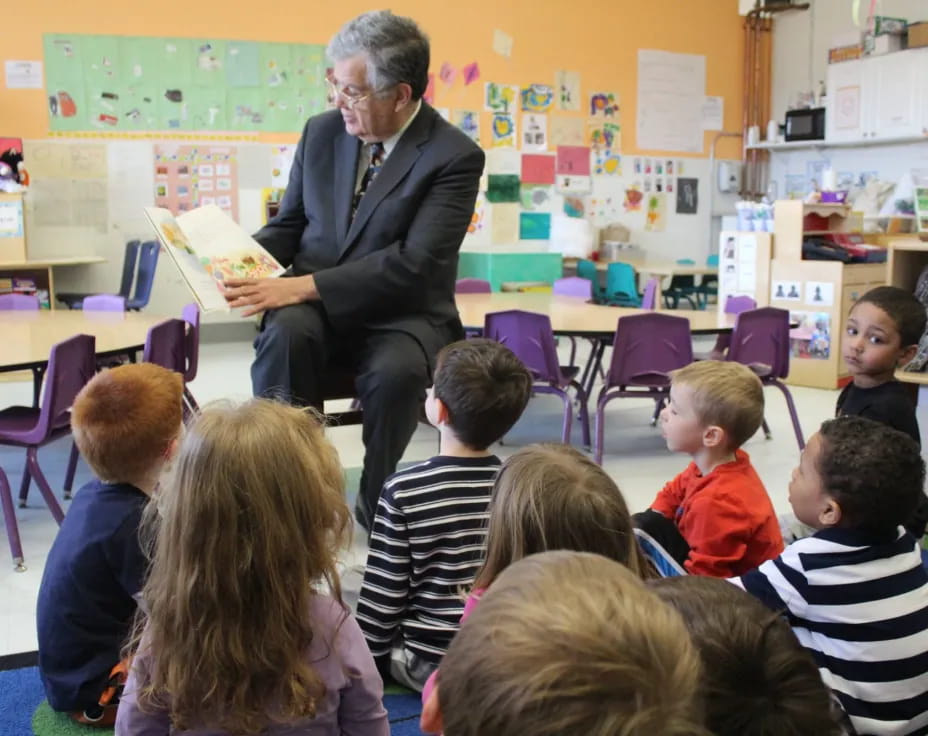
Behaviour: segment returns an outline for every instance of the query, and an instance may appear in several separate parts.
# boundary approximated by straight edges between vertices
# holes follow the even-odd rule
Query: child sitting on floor
[[[159,495],[157,531],[151,570],[143,595],[147,616],[117,716],[116,733],[120,736],[197,732],[276,735],[301,733],[367,736],[388,736],[389,726],[382,702],[382,682],[357,623],[341,600],[335,557],[351,528],[351,515],[344,499],[344,477],[335,451],[312,412],[257,398],[239,407],[221,406],[207,408],[188,430],[179,451],[175,475]]]
[[[444,732],[445,736],[615,736],[704,736],[699,688],[702,667],[680,615],[664,604],[624,565],[595,554],[561,551],[538,553],[513,563],[502,572],[453,641],[442,663],[440,682],[423,709],[421,724],[426,733]]]
[[[924,489],[925,466],[916,443],[903,433],[867,419],[849,416],[827,421],[809,440],[789,485],[789,501],[798,519],[817,532],[790,545],[781,556],[734,580],[776,612],[784,611],[801,644],[813,654],[823,679],[836,695],[857,733],[870,735],[926,733],[928,726],[928,579],[916,540],[903,528]]]
[[[143,511],[157,485],[163,467],[173,455],[181,429],[183,383],[180,375],[155,364],[124,365],[96,374],[79,393],[72,406],[71,424],[77,448],[97,477],[78,491],[51,547],[40,586],[37,605],[38,665],[48,701],[54,710],[68,712],[75,721],[110,728],[115,720],[119,689],[127,672],[121,660],[121,648],[129,633],[137,606],[136,597],[142,589],[147,563],[137,536]]]
[[[660,491],[648,511],[635,515],[635,522],[648,540],[657,544],[689,573],[720,577],[729,577],[751,569],[780,553],[784,546],[775,513],[764,486],[741,447],[758,429],[763,419],[764,407],[763,387],[757,376],[743,364],[727,362],[701,361],[673,372],[669,403],[661,413],[661,430],[671,451],[687,453],[693,458],[689,466]]]

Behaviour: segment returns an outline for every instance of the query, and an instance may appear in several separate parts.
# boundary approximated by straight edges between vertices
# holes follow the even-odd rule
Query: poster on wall
[[[798,326],[790,330],[790,341],[791,357],[805,359],[826,360],[830,357],[831,349],[831,318],[828,312],[816,312],[790,311],[790,320]]]
[[[216,205],[237,221],[238,217],[238,170],[236,148],[231,146],[176,145],[159,144],[154,147],[154,175],[155,205],[170,210],[175,216],[198,207],[211,204]]]
[[[805,304],[814,307],[831,307],[834,303],[834,282],[823,282],[809,281],[805,283]]]
[[[801,290],[802,284],[800,281],[773,281],[771,285],[771,301],[789,301],[798,302],[802,300]]]

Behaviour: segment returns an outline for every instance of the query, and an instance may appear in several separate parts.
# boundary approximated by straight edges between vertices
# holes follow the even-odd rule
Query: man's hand
[[[223,295],[231,307],[245,307],[242,317],[249,317],[260,312],[306,301],[318,300],[319,297],[312,274],[298,277],[272,278],[227,279],[222,286]]]

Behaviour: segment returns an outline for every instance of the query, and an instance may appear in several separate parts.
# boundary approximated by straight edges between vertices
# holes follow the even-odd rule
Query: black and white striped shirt
[[[834,691],[859,735],[928,734],[928,579],[916,541],[900,527],[897,532],[880,538],[850,529],[826,529],[790,545],[781,556],[734,580],[774,610],[784,610],[798,639],[813,654],[825,683]]]
[[[429,662],[438,663],[459,627],[464,601],[462,594],[472,582],[483,557],[490,495],[501,462],[497,456],[470,458],[439,456],[396,473],[387,480],[381,495],[371,533],[369,552],[357,610],[357,618],[373,655],[381,664],[387,661],[399,633],[405,649]]]

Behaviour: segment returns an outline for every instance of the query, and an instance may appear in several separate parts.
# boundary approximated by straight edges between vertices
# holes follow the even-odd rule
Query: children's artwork
[[[522,150],[529,152],[541,152],[547,150],[547,115],[534,113],[525,113],[522,118]]]
[[[499,29],[494,29],[493,34],[492,46],[495,53],[507,58],[511,57],[513,46],[513,39],[511,35]]]
[[[185,146],[166,144],[156,144],[154,148],[155,172],[155,205],[169,210],[176,215],[193,209],[204,204],[202,193],[207,192],[210,198],[220,189],[220,182],[227,198],[226,205],[221,208],[235,221],[238,217],[238,173],[236,147],[223,146]]]
[[[526,112],[545,112],[550,109],[553,101],[554,92],[551,86],[542,84],[532,84],[521,90],[521,100],[522,110]]]
[[[487,200],[492,203],[511,202],[520,202],[520,183],[518,175],[500,174],[490,174],[488,177]]]
[[[790,311],[790,322],[799,323],[797,327],[790,330],[790,340],[791,356],[794,358],[826,360],[830,357],[831,341],[830,327],[831,317],[827,312],[796,312]]]
[[[479,142],[479,130],[480,112],[472,110],[461,110],[457,109],[452,112],[452,123],[464,132],[470,138],[476,142]]]
[[[801,291],[801,282],[797,281],[773,281],[771,287],[771,301],[791,301],[798,302],[802,300]]]
[[[475,61],[464,66],[461,71],[465,86],[469,85],[478,80],[480,76],[479,66],[477,62]]]
[[[465,237],[465,242],[469,244],[475,244],[489,242],[489,230],[487,222],[488,205],[484,193],[479,193],[475,202],[474,212],[468,225]]]
[[[490,229],[490,241],[496,245],[509,245],[516,244],[519,239],[520,217],[520,208],[518,203],[499,203],[487,205],[491,208],[489,215]]]
[[[593,174],[600,176],[622,176],[621,156],[609,150],[604,150],[600,151],[594,150],[591,152],[592,160],[591,166]]]
[[[551,225],[551,215],[547,213],[521,212],[519,218],[519,236],[521,240],[548,240],[550,237]]]
[[[785,195],[787,199],[802,199],[807,195],[809,188],[808,181],[805,175],[801,174],[787,174],[785,177]]]
[[[559,70],[555,73],[557,93],[557,109],[567,111],[579,111],[581,106],[580,93],[580,76],[578,72],[563,70]]]
[[[555,156],[551,155],[537,154],[522,154],[521,178],[524,183],[550,185],[555,183],[555,165],[556,161]]]
[[[586,208],[584,200],[582,197],[572,196],[566,196],[564,199],[564,204],[563,209],[565,214],[569,217],[581,218],[585,216],[586,212]]]
[[[694,178],[681,178],[677,178],[676,207],[676,214],[696,214],[698,210],[698,179]]]
[[[621,131],[618,122],[604,120],[600,118],[589,119],[587,125],[587,144],[596,151],[604,150],[619,150],[621,147]]]
[[[590,176],[590,153],[589,148],[582,146],[562,146],[557,146],[557,174],[575,176]]]
[[[666,215],[666,201],[664,193],[651,193],[647,198],[647,208],[645,226],[645,230],[651,232],[661,232],[665,229]]]
[[[916,227],[919,232],[928,232],[928,186],[916,186],[914,193],[914,202],[916,221]]]
[[[586,175],[557,174],[555,184],[557,191],[563,194],[578,194],[587,193],[592,190],[592,178]]]
[[[822,176],[824,172],[828,167],[828,162],[824,159],[815,161],[808,161],[806,165],[806,174],[807,182],[815,189],[820,190],[822,187]]]
[[[584,120],[580,118],[570,118],[566,117],[552,116],[549,122],[549,140],[551,145],[556,146],[564,145],[567,146],[582,146],[585,142],[585,137]]]
[[[284,189],[288,184],[290,171],[295,153],[296,145],[292,144],[275,144],[272,148],[271,188]]]
[[[831,307],[834,303],[834,286],[833,282],[819,282],[809,281],[805,283],[806,292],[805,299],[805,304],[815,307]]]
[[[522,156],[518,150],[510,148],[499,148],[487,150],[485,169],[488,175],[513,175],[518,178],[521,172]]]
[[[446,61],[441,65],[439,73],[440,80],[447,86],[452,86],[457,76],[457,70],[450,62]]]
[[[514,116],[510,114],[503,113],[499,113],[492,116],[491,126],[492,136],[491,142],[493,147],[516,146],[516,132]]]
[[[522,209],[531,212],[549,212],[552,210],[553,188],[549,185],[542,185],[526,184],[522,183],[520,190],[520,198]]]
[[[590,95],[590,116],[613,117],[618,117],[619,111],[619,107],[618,96],[611,92],[595,92]]]
[[[623,205],[626,212],[636,212],[641,210],[643,199],[643,193],[637,185],[633,185],[625,190],[624,200]]]
[[[490,112],[505,113],[514,112],[518,103],[520,96],[520,91],[518,86],[514,85],[502,85],[492,82],[486,82],[484,99],[485,103],[485,109]]]

